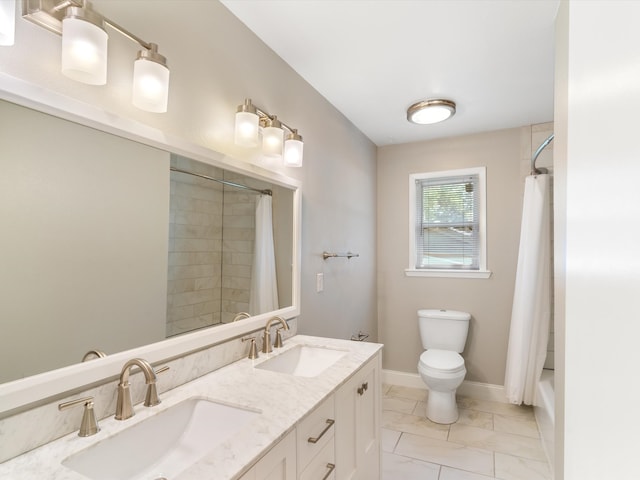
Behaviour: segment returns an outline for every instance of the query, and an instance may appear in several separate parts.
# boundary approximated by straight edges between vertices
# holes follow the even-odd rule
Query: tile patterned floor
[[[383,480],[551,480],[551,474],[540,439],[532,408],[479,400],[463,397],[458,398],[460,416],[457,422],[451,425],[439,425],[428,420],[425,416],[427,390],[389,385],[383,385],[383,411],[382,420]]]

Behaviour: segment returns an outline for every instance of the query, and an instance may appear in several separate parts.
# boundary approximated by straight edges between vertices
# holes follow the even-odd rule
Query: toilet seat
[[[420,355],[419,365],[422,369],[452,374],[465,371],[464,360],[462,356],[456,352],[447,350],[429,349]]]

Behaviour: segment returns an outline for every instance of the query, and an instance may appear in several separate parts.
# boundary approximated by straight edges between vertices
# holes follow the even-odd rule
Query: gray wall
[[[384,147],[378,152],[378,280],[379,338],[386,346],[383,366],[387,369],[415,373],[419,355],[423,350],[419,338],[417,310],[423,308],[444,308],[471,312],[472,316],[468,340],[464,353],[468,372],[466,380],[503,385],[519,238],[524,178],[528,173],[531,149],[537,147],[539,138],[545,136],[551,125],[541,125],[431,141]],[[403,270],[409,266],[409,197],[408,192],[409,174],[473,167],[487,166],[487,226],[488,268],[493,272],[490,279],[406,277]]]
[[[137,46],[115,33],[110,34],[108,85],[93,87],[69,80],[60,73],[60,37],[23,20],[17,22],[15,46],[0,48],[0,62],[5,73],[68,96],[103,108],[107,112],[139,121],[196,144],[210,148],[234,158],[279,172],[302,181],[302,278],[300,332],[345,338],[361,329],[376,336],[375,274],[375,146],[334,108],[217,1],[177,0],[139,0],[132,2],[99,0],[92,3],[98,11],[145,39],[159,44],[161,53],[167,56],[172,73],[168,114],[152,114],[138,110],[130,104],[130,82]],[[300,169],[286,168],[261,155],[258,149],[245,150],[233,144],[234,113],[245,97],[251,97],[257,105],[299,129],[305,140],[304,166]],[[360,252],[360,259],[323,261],[322,250],[348,250]],[[325,291],[315,292],[316,273],[325,274]]]

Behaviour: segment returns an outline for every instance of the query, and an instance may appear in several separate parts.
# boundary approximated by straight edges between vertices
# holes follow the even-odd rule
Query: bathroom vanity
[[[135,416],[120,422],[111,417],[101,420],[99,433],[89,437],[79,437],[75,432],[0,465],[0,477],[18,480],[35,478],[47,472],[46,477],[58,480],[79,480],[112,478],[185,480],[222,479],[258,480],[263,479],[338,479],[357,478],[376,479],[380,476],[381,345],[370,343],[297,335],[287,340],[284,347],[253,360],[245,358],[160,395],[162,404],[146,408],[139,404],[134,406]],[[165,437],[169,439],[165,447],[159,446]],[[171,459],[165,466],[162,459]]]

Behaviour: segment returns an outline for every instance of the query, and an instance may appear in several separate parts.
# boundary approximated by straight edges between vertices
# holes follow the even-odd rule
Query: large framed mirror
[[[145,126],[105,116],[87,106],[0,75],[0,116],[3,120],[0,145],[0,218],[6,230],[0,242],[3,257],[0,284],[4,299],[0,306],[0,323],[4,332],[0,341],[0,413],[113,376],[128,357],[141,356],[154,363],[260,329],[272,315],[292,318],[299,315],[300,187],[293,179],[224,157],[218,153],[171,138]],[[103,358],[85,354],[92,351],[108,354]]]

